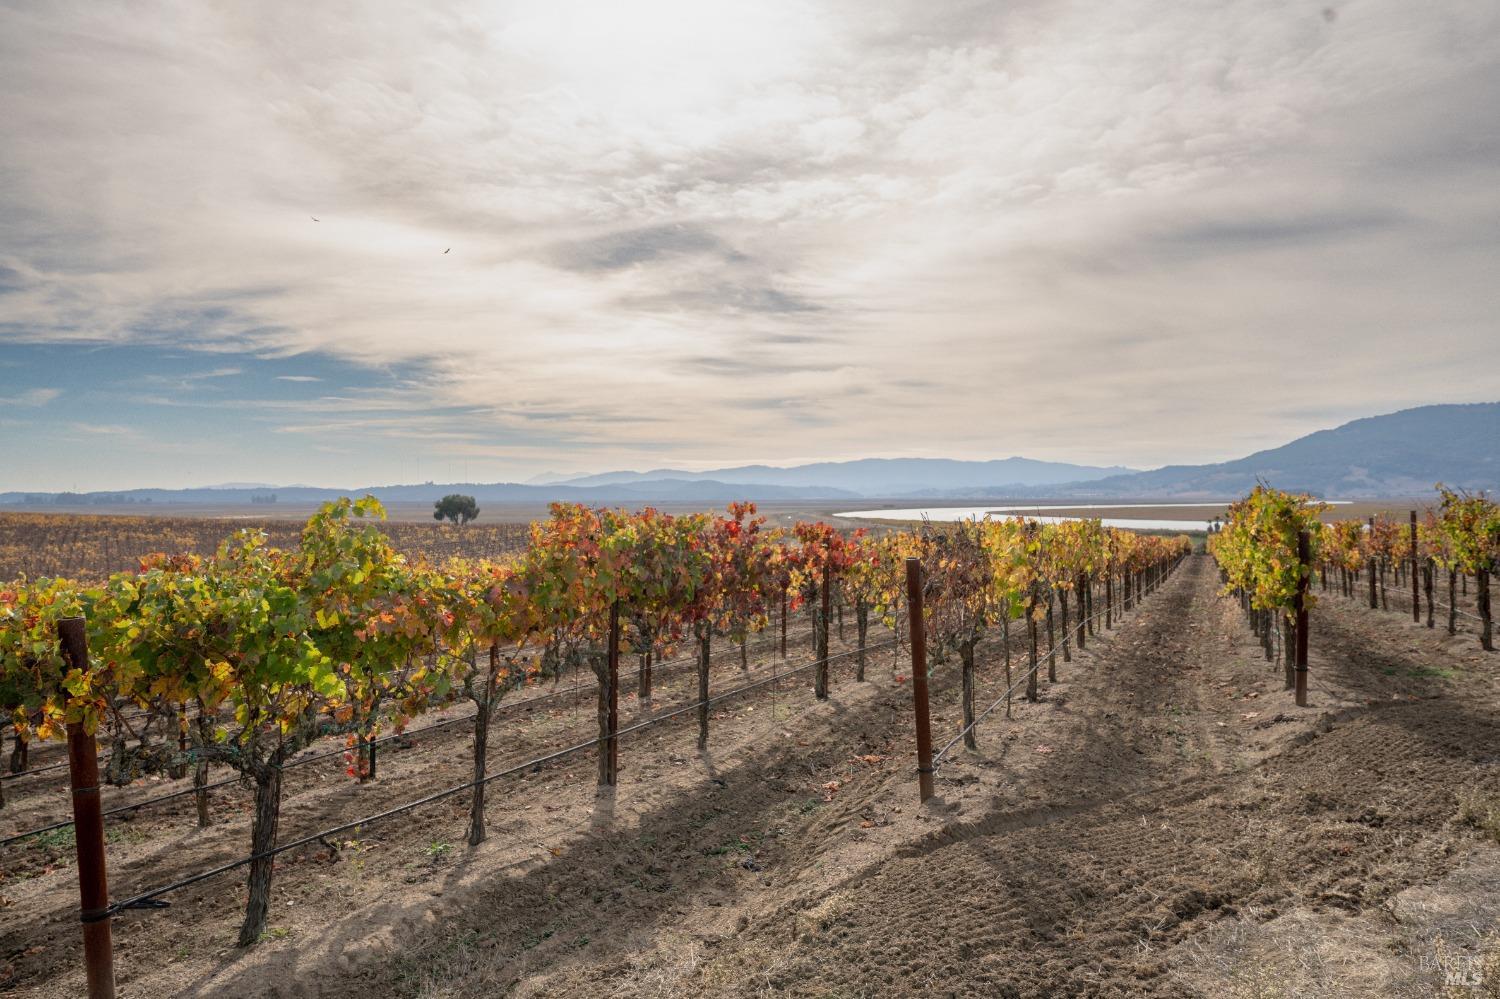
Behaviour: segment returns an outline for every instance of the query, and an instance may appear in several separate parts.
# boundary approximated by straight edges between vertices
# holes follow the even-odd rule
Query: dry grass
[[[1480,942],[1477,954],[1453,949],[1440,935],[1435,942],[1436,962],[1443,984],[1442,999],[1500,999],[1500,931],[1492,930]]]
[[[1476,788],[1470,788],[1459,792],[1457,796],[1458,809],[1457,816],[1459,822],[1481,832],[1490,840],[1500,844],[1500,797],[1485,793]]]

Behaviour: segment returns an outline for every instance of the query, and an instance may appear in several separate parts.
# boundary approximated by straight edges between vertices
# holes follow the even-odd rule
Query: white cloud
[[[1500,12],[1481,0],[1422,9],[1388,0],[1343,5],[1330,23],[1317,5],[1260,0],[1173,7],[1148,2],[985,5],[650,2],[617,6],[562,2],[209,6],[185,2],[130,7],[53,5],[0,8],[0,171],[0,336],[8,340],[141,342],[278,356],[315,352],[404,373],[405,432],[420,433],[432,404],[474,408],[460,443],[543,468],[561,446],[587,465],[928,453],[983,457],[1004,453],[1139,464],[1219,458],[1315,428],[1307,403],[1378,410],[1423,402],[1500,397],[1500,366],[1475,362],[1492,348],[1500,187],[1491,115],[1500,77]]]
[[[82,422],[73,422],[68,425],[73,430],[79,433],[91,436],[124,437],[140,437],[138,431],[134,428],[128,426],[116,424],[102,424]]]
[[[25,390],[17,394],[6,397],[0,397],[0,405],[5,405],[27,407],[37,407],[44,406],[59,397],[63,393],[60,389],[43,387]]]

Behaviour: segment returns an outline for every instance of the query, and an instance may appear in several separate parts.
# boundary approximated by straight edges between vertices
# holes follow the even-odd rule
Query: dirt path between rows
[[[277,881],[272,937],[249,953],[232,948],[239,884],[200,893],[184,911],[121,920],[122,996],[591,996],[1256,996],[1434,995],[1443,969],[1478,954],[1500,893],[1500,851],[1457,816],[1460,791],[1500,797],[1495,657],[1398,619],[1327,600],[1315,612],[1311,707],[1296,709],[1204,557],[1192,557],[1116,629],[1091,638],[1034,705],[1019,701],[981,724],[977,752],[959,751],[938,771],[938,801],[918,807],[912,768],[910,696],[888,651],[875,658],[866,684],[838,671],[831,701],[818,703],[800,685],[721,706],[708,755],[693,750],[691,716],[627,741],[622,785],[611,798],[594,797],[589,756],[527,776],[492,797],[492,839],[474,851],[462,845],[461,800],[347,841],[338,858],[294,857]],[[959,726],[951,665],[935,677],[933,717],[939,744]],[[565,712],[541,713],[515,734],[534,747],[567,737]],[[77,995],[78,977],[62,956],[56,976],[27,983],[17,995]],[[980,702],[987,705],[1006,685],[996,641],[981,659]],[[467,741],[458,738],[441,767],[462,766]],[[49,912],[51,947],[71,929]]]
[[[1055,687],[1043,730],[1022,726],[1010,750],[945,771],[940,792],[960,805],[939,828],[827,883],[794,884],[770,905],[750,906],[741,931],[713,946],[685,947],[680,929],[663,930],[645,953],[602,960],[596,956],[522,982],[520,993],[582,996],[605,978],[619,995],[851,996],[1430,995],[1436,986],[1431,907],[1412,909],[1411,887],[1443,884],[1479,855],[1479,873],[1454,889],[1467,914],[1494,921],[1484,901],[1494,865],[1478,837],[1455,821],[1455,795],[1468,787],[1500,795],[1492,666],[1455,685],[1432,662],[1452,655],[1425,635],[1366,635],[1371,623],[1331,608],[1319,615],[1313,705],[1300,711],[1280,689],[1280,669],[1263,661],[1230,602],[1217,598],[1210,564],[1194,558],[1066,691]],[[983,814],[967,818],[976,801],[964,788],[998,763],[1013,773],[991,787]]]

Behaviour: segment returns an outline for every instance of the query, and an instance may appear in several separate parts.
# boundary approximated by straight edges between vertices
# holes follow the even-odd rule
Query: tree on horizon
[[[449,494],[434,504],[434,519],[439,521],[448,520],[459,526],[477,519],[480,510],[474,497],[460,494]]]

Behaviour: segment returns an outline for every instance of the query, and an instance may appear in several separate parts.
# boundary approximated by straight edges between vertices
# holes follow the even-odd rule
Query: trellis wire
[[[242,777],[238,774],[196,787],[190,787],[105,810],[102,814],[106,818],[176,800],[202,791],[206,792],[240,782]],[[474,714],[466,714],[415,729],[383,737],[366,744],[378,746],[405,739],[418,737],[434,731],[474,721]],[[575,668],[575,685],[571,688],[554,690],[519,700],[499,703],[496,711],[508,712],[566,694],[571,695],[577,705],[580,691]],[[0,840],[0,847],[73,826],[73,821],[69,819],[17,833]],[[349,752],[348,746],[294,759],[278,768],[284,771],[328,759]],[[696,657],[685,655],[655,665],[675,667],[666,675],[674,676],[696,663]],[[775,648],[774,640],[756,644],[757,655],[768,646]],[[865,649],[889,647],[895,640]],[[796,673],[808,667],[797,667]],[[761,682],[772,682],[774,676]],[[690,707],[696,708],[698,702],[694,701]],[[830,661],[840,657],[836,656],[830,656]]]
[[[933,767],[935,771],[945,761],[946,754],[968,733],[1004,702],[1010,698],[1016,690],[1040,669],[1044,663],[1053,658],[1062,647],[1055,643],[1044,656],[1039,657],[1035,666],[1028,667],[1019,680],[1014,683],[998,698],[969,724],[963,728],[933,756]],[[1104,615],[1106,611],[1097,611],[1075,624],[1070,623],[1069,628],[1075,630]],[[1164,582],[1167,576],[1157,583]]]
[[[111,904],[102,918],[108,918],[128,909],[155,908],[149,904],[165,895],[232,871],[258,860],[274,857],[286,852],[324,840],[330,836],[404,814],[415,809],[529,770],[538,771],[543,766],[599,745],[600,737],[596,737],[487,775],[481,780],[454,785],[407,803],[309,834],[261,853],[248,855],[162,886],[138,893]],[[616,737],[647,729],[698,708],[701,703],[713,704],[808,670],[824,663],[887,647],[895,642],[894,638],[886,642],[817,659],[792,669],[716,695],[705,702],[697,702],[619,730],[615,733]]]

